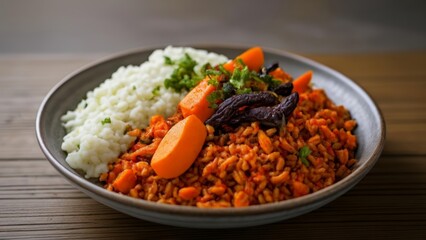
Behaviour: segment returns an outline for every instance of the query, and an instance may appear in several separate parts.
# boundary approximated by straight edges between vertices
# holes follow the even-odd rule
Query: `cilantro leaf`
[[[224,68],[223,64],[220,64],[218,67],[221,73],[227,76],[231,75],[230,74],[230,72]]]
[[[236,68],[233,73],[229,81],[229,83],[233,85],[237,90],[243,88],[245,84],[245,79],[241,76],[247,76],[241,72],[244,71],[237,68]]]
[[[224,83],[222,87],[223,95],[223,96],[225,99],[230,97],[236,93],[235,89],[229,82],[225,82],[227,83]]]
[[[220,71],[213,69],[207,69],[205,72],[205,74],[211,78],[214,76],[216,76],[221,75],[221,71]]]
[[[214,109],[218,107],[218,106],[217,102],[223,99],[223,91],[221,90],[217,90],[215,91],[214,91],[210,94],[206,98],[209,104],[209,107]]]
[[[206,76],[206,74],[207,76],[206,71],[212,68],[211,64],[209,63],[204,64],[200,69],[200,72],[202,76]]]
[[[253,79],[259,82],[263,82],[269,86],[269,88],[273,88],[272,89],[278,86],[282,83],[280,80],[275,79],[274,80],[272,76],[267,74],[257,75],[256,72],[252,72]]]
[[[156,86],[152,91],[153,96],[158,96],[159,95],[160,87],[161,86]]]
[[[111,123],[111,121],[110,117],[106,117],[105,119],[101,121],[102,125],[104,125],[108,123]]]
[[[302,146],[304,147],[300,148],[299,153],[299,157],[302,163],[306,165],[307,166],[311,165],[310,164],[309,162],[306,158],[308,157],[311,152],[311,151],[308,146]]]
[[[208,80],[208,84],[211,85],[215,86],[213,87],[218,87],[219,85],[219,81],[215,78],[211,78]]]
[[[310,166],[310,165],[309,161],[305,158],[302,158],[301,161],[304,165],[309,166]]]
[[[195,74],[194,68],[198,63],[190,57],[186,52],[185,55],[175,63],[178,66],[174,70],[170,78],[165,79],[164,84],[166,88],[173,88],[176,92],[189,91],[198,84],[202,77],[196,73]]]
[[[251,88],[244,88],[240,89],[237,89],[236,93],[239,94],[246,94],[251,93],[253,92]]]
[[[170,57],[166,56],[164,56],[164,64],[167,65],[174,65],[174,61],[173,60],[172,61]]]

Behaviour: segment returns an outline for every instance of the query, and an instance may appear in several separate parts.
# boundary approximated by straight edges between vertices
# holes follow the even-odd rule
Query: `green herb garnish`
[[[136,90],[136,86],[133,86],[132,89],[135,90]]]
[[[272,89],[278,86],[282,83],[280,80],[274,79],[269,75],[263,75],[259,76],[256,74],[254,74],[253,77],[254,80],[260,82],[262,82],[268,85],[270,89],[271,87]]]
[[[235,89],[229,82],[225,82],[227,83],[224,83],[222,87],[223,95],[225,99],[230,97],[234,95],[235,93]]]
[[[164,56],[164,64],[167,65],[173,65],[174,63],[174,62],[173,59],[172,61],[170,57],[166,56]]]
[[[206,72],[207,70],[212,69],[212,67],[210,63],[208,63],[204,64],[200,69],[200,72],[202,76],[206,76],[207,75]]]
[[[241,89],[237,89],[236,93],[239,94],[246,94],[251,93],[254,91],[250,88],[245,88]]]
[[[161,86],[156,86],[152,91],[153,96],[158,96],[159,95],[160,87]]]
[[[218,89],[214,91],[209,95],[207,97],[207,102],[209,103],[209,107],[212,108],[216,108],[218,107],[217,103],[232,96],[233,95],[235,95],[235,88],[228,82],[227,82],[223,84],[221,89]],[[213,82],[214,83],[210,83],[210,81],[214,81],[213,79],[209,80],[209,84],[215,85],[220,83],[216,80],[217,83]]]
[[[233,73],[229,81],[237,90],[241,89],[245,86],[245,82],[249,80],[250,74],[249,74],[250,72],[247,66],[246,65],[243,69],[235,68]]]
[[[215,86],[213,87],[218,87],[219,85],[219,81],[215,78],[211,78],[208,80],[208,84],[211,85]]]
[[[301,161],[301,162],[307,166],[311,165],[310,164],[308,160],[306,159],[311,152],[311,151],[308,146],[306,146],[302,147],[299,151],[299,157]]]
[[[106,117],[105,119],[101,121],[102,125],[109,123],[111,123],[111,121],[110,117]]]
[[[206,70],[205,71],[205,75],[211,77],[209,78],[213,78],[213,77],[221,75],[222,73],[221,71],[213,69],[208,69]]]
[[[208,95],[206,99],[207,99],[210,108],[214,108],[214,109],[218,107],[217,102],[223,99],[223,92],[219,90],[218,91],[214,91],[209,95]]]
[[[173,72],[170,78],[166,79],[164,83],[166,88],[172,88],[177,92],[188,91],[197,85],[202,78],[203,77],[194,72],[194,68],[198,63],[192,59],[189,55],[185,53],[184,57],[175,62],[178,66]]]
[[[227,76],[231,75],[230,74],[230,72],[225,69],[223,65],[224,64],[220,64],[218,67],[222,74],[223,74]]]

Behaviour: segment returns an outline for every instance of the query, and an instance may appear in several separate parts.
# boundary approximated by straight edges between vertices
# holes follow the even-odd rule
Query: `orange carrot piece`
[[[205,140],[207,133],[205,126],[201,120],[195,115],[191,115],[176,124],[170,129],[162,140],[152,158],[151,162],[151,166],[158,176],[165,178],[174,178],[179,176],[185,172],[193,163],[201,150]]]
[[[188,117],[190,115],[195,115],[203,122],[207,120],[214,112],[214,109],[210,108],[207,98],[212,92],[216,90],[216,88],[208,83],[208,78],[203,80],[186,95],[180,102],[178,106],[180,109],[184,117]]]
[[[301,182],[297,181],[293,181],[293,195],[296,197],[305,195],[309,193],[309,187],[305,184]]]
[[[281,68],[278,67],[278,68],[268,74],[270,75],[275,79],[281,80],[283,81],[291,78],[292,77]]]
[[[259,71],[262,66],[263,66],[264,62],[264,56],[262,48],[258,47],[254,47],[247,50],[233,60],[225,64],[224,63],[224,68],[229,71],[231,72],[234,70],[237,59],[241,59],[247,67],[251,70],[255,71]]]
[[[298,92],[300,94],[305,92],[308,88],[308,86],[312,78],[313,72],[309,70],[309,71],[306,72],[293,81],[293,90],[294,92]]]
[[[127,194],[136,184],[137,177],[136,176],[131,169],[126,169],[117,176],[112,185],[113,185],[114,189],[124,194]]]
[[[200,193],[198,189],[192,186],[188,187],[185,187],[180,189],[178,193],[178,196],[183,199],[186,200],[190,200],[197,197],[199,194]]]

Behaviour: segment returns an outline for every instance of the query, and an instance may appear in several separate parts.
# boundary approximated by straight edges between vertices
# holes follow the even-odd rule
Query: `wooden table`
[[[255,237],[265,239],[332,239],[336,238],[355,239],[426,239],[426,53],[394,53],[388,54],[324,55],[307,55],[311,58],[327,65],[347,75],[367,90],[377,102],[384,115],[387,127],[386,145],[380,160],[370,173],[353,189],[333,202],[313,212],[290,220],[263,226],[240,229],[216,230],[189,229],[165,226],[133,218],[109,208],[89,198],[69,184],[49,163],[39,149],[34,132],[36,111],[49,89],[67,74],[81,66],[96,60],[100,56],[18,55],[0,55],[0,239],[18,237],[59,239],[64,238],[113,238],[136,237],[156,239],[171,238],[202,238],[223,239],[227,238],[242,239]]]

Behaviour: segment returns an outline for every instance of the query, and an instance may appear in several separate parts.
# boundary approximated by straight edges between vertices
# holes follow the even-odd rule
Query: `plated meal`
[[[350,174],[356,162],[357,138],[354,133],[357,123],[345,107],[332,102],[327,95],[327,90],[315,87],[315,72],[308,70],[299,76],[292,76],[273,59],[264,59],[262,48],[254,47],[229,60],[227,56],[192,48],[167,47],[153,52],[147,61],[139,66],[122,66],[108,79],[82,99],[75,110],[67,112],[61,119],[67,132],[63,139],[62,150],[67,152],[66,161],[71,167],[84,172],[86,178],[98,178],[106,189],[136,198],[175,205],[188,205],[202,208],[221,207],[241,207],[283,201],[310,194],[332,185]]]

